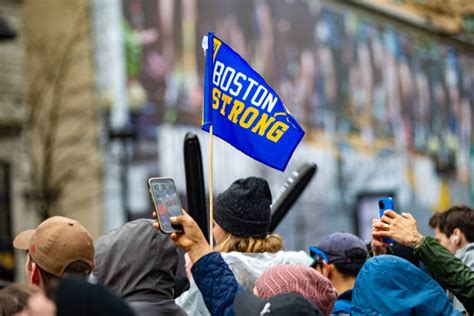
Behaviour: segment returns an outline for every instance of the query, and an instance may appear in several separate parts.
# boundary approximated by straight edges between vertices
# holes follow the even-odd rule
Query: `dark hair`
[[[23,284],[12,283],[0,291],[0,315],[13,315],[20,312],[26,308],[29,297],[40,291],[37,288]]]
[[[13,284],[10,284],[1,291],[1,293],[9,295],[16,299],[16,300],[18,304],[21,308],[19,311],[26,307],[29,297],[34,294],[39,292],[39,289],[35,287],[24,284],[15,283],[11,283]],[[4,315],[2,314],[0,313],[0,315]]]
[[[464,205],[456,205],[441,214],[438,225],[438,229],[445,234],[448,238],[452,235],[454,230],[457,228],[463,233],[468,242],[474,242],[474,210],[468,206]]]
[[[346,276],[357,277],[358,274],[361,269],[362,269],[363,263],[358,264],[358,263],[349,264],[339,263],[334,263],[334,265],[337,270],[337,271]]]
[[[4,290],[0,290],[0,315],[13,315],[19,312],[23,309],[20,305],[17,299],[13,296],[4,292]]]
[[[339,272],[345,276],[357,277],[358,274],[367,259],[367,254],[364,250],[357,248],[349,250],[346,254],[348,258],[350,258],[351,263],[343,263],[335,262],[333,263],[336,268]]]
[[[436,212],[437,213],[433,214],[429,221],[429,226],[433,229],[435,229],[439,227],[440,225],[441,217],[442,217],[444,213]]]
[[[81,278],[87,278],[92,271],[91,266],[83,261],[76,261],[71,263],[65,268],[63,276],[59,277],[50,273],[46,271],[38,265],[37,266],[41,275],[42,280],[45,288],[54,287],[54,283],[55,283],[60,279],[65,276],[72,275]],[[31,271],[31,265],[34,261],[30,255],[29,260],[29,268]]]

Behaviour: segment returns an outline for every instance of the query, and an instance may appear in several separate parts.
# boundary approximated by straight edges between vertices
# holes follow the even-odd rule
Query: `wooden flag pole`
[[[209,204],[210,209],[209,214],[209,238],[210,246],[212,249],[214,245],[213,236],[213,125],[211,124],[209,129],[210,141],[210,152],[209,159],[210,163],[209,188],[209,200],[210,206]]]

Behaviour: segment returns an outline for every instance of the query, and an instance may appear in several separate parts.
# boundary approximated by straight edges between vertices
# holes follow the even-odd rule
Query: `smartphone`
[[[164,233],[170,234],[174,232],[182,232],[183,230],[182,225],[173,225],[170,221],[170,217],[182,215],[182,208],[176,188],[175,184],[172,178],[149,178],[148,183],[150,192],[155,208],[158,220],[160,224],[160,230]]]
[[[378,201],[379,207],[379,215],[381,219],[384,214],[384,211],[389,209],[395,211],[394,202],[392,197],[387,197],[383,198]],[[384,238],[384,242],[388,244],[392,244],[396,241],[390,238]]]

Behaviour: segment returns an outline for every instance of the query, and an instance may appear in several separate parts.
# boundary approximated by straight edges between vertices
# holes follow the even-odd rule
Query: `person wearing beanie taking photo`
[[[316,246],[310,247],[310,253],[314,260],[312,266],[330,280],[333,285],[337,290],[339,295],[332,312],[333,315],[350,315],[352,306],[352,291],[357,275],[366,261],[368,256],[368,251],[363,241],[358,237],[352,234],[344,232],[337,232],[326,237]]]
[[[203,299],[211,315],[238,316],[260,315],[273,316],[297,315],[302,316],[321,316],[329,313],[336,297],[335,290],[327,279],[312,268],[295,265],[279,265],[267,271],[258,279],[257,283],[262,279],[261,296],[254,287],[253,291],[244,289],[239,285],[233,273],[223,258],[222,253],[213,251],[196,222],[185,211],[182,215],[170,218],[171,223],[183,226],[183,231],[174,233],[170,235],[175,244],[186,251],[192,264],[191,273]],[[274,287],[273,281],[280,285],[271,290],[267,287]],[[155,229],[159,229],[159,222],[154,222]],[[290,276],[289,280],[281,280],[283,270],[283,278]]]
[[[261,178],[250,177],[237,180],[226,190],[218,195],[214,203],[214,226],[213,233],[216,244],[214,250],[220,252],[241,286],[245,289],[252,290],[258,277],[271,267],[282,264],[296,264],[309,266],[312,261],[305,252],[289,252],[283,251],[283,241],[278,235],[272,234],[268,230],[270,225],[272,196],[267,181]],[[190,289],[177,298],[176,302],[190,315],[209,315],[201,295],[194,281],[190,279]]]
[[[43,221],[36,229],[24,231],[17,235],[13,242],[14,248],[26,251],[27,255],[25,265],[25,276],[28,284],[36,286],[45,289],[53,283],[67,275],[74,275],[80,277],[87,278],[94,269],[94,246],[92,238],[89,233],[79,222],[69,218],[60,216],[54,216]]]

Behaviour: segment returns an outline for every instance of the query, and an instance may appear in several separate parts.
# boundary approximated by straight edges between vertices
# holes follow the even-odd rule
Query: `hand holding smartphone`
[[[150,193],[155,207],[157,220],[159,221],[160,230],[164,233],[170,234],[176,232],[183,232],[181,225],[175,225],[171,224],[170,217],[178,216],[182,215],[182,208],[176,188],[175,184],[172,178],[150,178],[148,182]]]
[[[394,202],[392,197],[386,197],[381,199],[380,199],[378,203],[379,205],[379,216],[381,219],[383,215],[386,210],[391,210],[396,211],[394,207]],[[392,244],[396,241],[390,238],[384,238],[384,243],[388,244]]]

